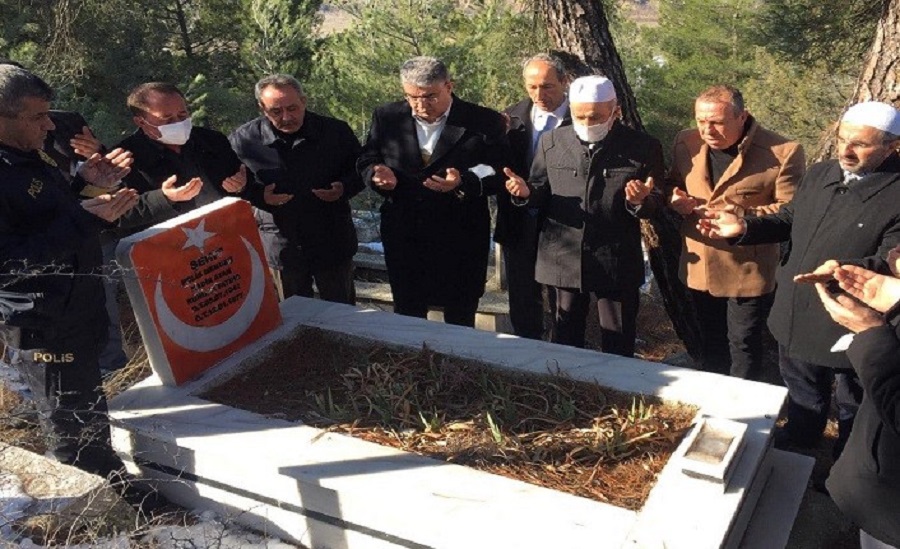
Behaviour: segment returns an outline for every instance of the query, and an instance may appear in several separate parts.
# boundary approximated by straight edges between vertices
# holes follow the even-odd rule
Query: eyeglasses
[[[411,104],[418,102],[429,104],[433,104],[437,102],[440,96],[440,93],[431,93],[429,94],[421,95],[417,96],[406,94],[404,94],[407,101]]]

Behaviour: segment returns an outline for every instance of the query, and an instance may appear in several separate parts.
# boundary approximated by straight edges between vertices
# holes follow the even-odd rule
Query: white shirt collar
[[[433,122],[428,122],[418,117],[413,112],[413,118],[416,124],[416,133],[420,149],[429,155],[433,154],[434,149],[446,124],[452,104],[452,98],[451,103],[445,112]]]
[[[843,183],[848,184],[857,181],[863,178],[866,174],[860,174],[847,171],[843,169]]]

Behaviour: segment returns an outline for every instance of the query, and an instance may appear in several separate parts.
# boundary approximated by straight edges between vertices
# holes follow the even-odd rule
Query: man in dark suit
[[[836,458],[848,438],[862,395],[862,388],[846,354],[846,331],[836,324],[817,303],[815,291],[808,285],[794,282],[830,279],[839,262],[850,262],[874,271],[887,272],[886,254],[900,243],[900,154],[900,111],[886,103],[871,101],[852,106],[842,117],[837,136],[838,158],[816,163],[807,170],[792,200],[775,213],[756,217],[739,217],[734,211],[722,210],[707,212],[707,218],[698,221],[701,234],[715,238],[732,238],[734,243],[744,245],[788,241],[791,247],[776,274],[777,287],[768,325],[779,346],[779,368],[788,391],[787,423],[776,435],[776,447],[807,449],[817,445],[825,429],[831,406],[833,386],[835,405],[838,412],[839,436],[833,452]]]
[[[313,280],[323,300],[355,305],[353,258],[357,248],[357,238],[351,215],[349,200],[364,188],[355,168],[360,149],[359,141],[345,122],[307,110],[307,97],[298,81],[291,76],[278,74],[265,77],[255,85],[255,94],[262,115],[238,128],[230,137],[233,148],[255,177],[263,200],[255,200],[257,221],[272,265],[279,265],[283,295],[313,297]]]
[[[543,334],[543,302],[541,285],[535,281],[535,269],[539,220],[537,209],[513,207],[508,193],[500,191],[497,195],[497,217],[494,240],[502,246],[503,260],[506,266],[510,319],[515,335],[539,340]],[[520,174],[529,173],[539,138],[544,133],[561,126],[572,124],[566,94],[568,81],[562,61],[554,55],[542,53],[527,60],[523,66],[523,79],[528,98],[509,107],[505,112],[509,118],[508,136],[510,152],[509,168]]]
[[[556,295],[554,342],[584,347],[586,316],[592,293],[597,298],[603,352],[632,357],[634,350],[640,285],[644,282],[644,269],[640,235],[639,218],[650,216],[665,204],[663,197],[651,181],[664,175],[661,143],[648,135],[628,128],[616,121],[617,101],[612,81],[600,76],[588,76],[574,80],[569,91],[572,126],[558,128],[542,136],[538,144],[528,182],[508,168],[506,186],[516,204],[539,208],[544,218],[539,237],[536,277],[538,282],[554,287]]]
[[[499,173],[503,166],[506,153],[505,120],[498,112],[461,100],[452,94],[453,84],[445,65],[433,57],[416,57],[402,64],[400,74],[406,100],[381,106],[374,113],[369,134],[357,167],[364,180],[385,198],[381,211],[381,231],[396,313],[424,318],[430,306],[443,307],[445,322],[473,327],[478,301],[484,291],[490,241],[490,223],[487,196],[496,193],[503,183]]]

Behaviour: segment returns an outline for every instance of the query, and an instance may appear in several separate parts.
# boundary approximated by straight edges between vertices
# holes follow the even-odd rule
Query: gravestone
[[[250,204],[237,198],[224,198],[216,202],[177,217],[121,240],[116,251],[117,260],[125,273],[125,283],[152,368],[165,385],[179,385],[192,379],[281,324],[281,316],[276,295]]]

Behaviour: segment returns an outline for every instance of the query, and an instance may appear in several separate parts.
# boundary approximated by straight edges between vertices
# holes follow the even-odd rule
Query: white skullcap
[[[595,75],[578,78],[571,83],[569,90],[569,101],[573,103],[587,103],[608,102],[616,99],[616,93],[613,84],[608,78],[600,76]]]
[[[894,135],[900,135],[900,111],[889,104],[876,101],[866,101],[852,106],[847,110],[842,119],[842,123],[857,125],[869,126]]]

